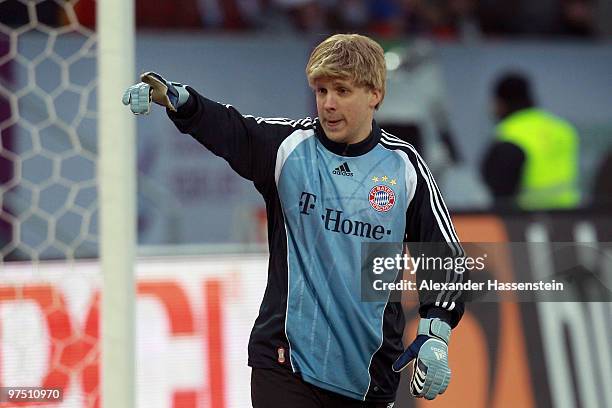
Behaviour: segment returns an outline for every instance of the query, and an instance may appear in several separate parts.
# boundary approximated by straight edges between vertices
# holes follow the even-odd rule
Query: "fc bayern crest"
[[[369,201],[373,209],[379,212],[387,212],[394,206],[396,199],[394,191],[389,187],[385,185],[377,185],[370,190],[369,195]]]

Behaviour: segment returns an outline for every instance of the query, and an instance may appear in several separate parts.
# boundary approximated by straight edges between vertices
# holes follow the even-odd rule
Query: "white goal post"
[[[101,337],[102,341],[102,406],[111,408],[130,408],[135,406],[135,339],[134,308],[135,300],[134,265],[136,241],[136,200],[135,121],[133,115],[120,102],[124,90],[135,81],[134,65],[135,31],[134,0],[97,0],[98,59],[98,105],[99,109],[98,126],[99,163],[98,167],[100,219],[100,258],[103,277]]]
[[[58,387],[64,394],[60,407],[95,407],[132,408],[136,406],[135,287],[134,266],[137,240],[136,209],[136,143],[135,118],[121,102],[123,91],[137,79],[134,71],[135,35],[135,0],[0,0],[0,386]],[[95,32],[92,19],[95,15],[97,22]],[[100,298],[101,316],[97,313]]]

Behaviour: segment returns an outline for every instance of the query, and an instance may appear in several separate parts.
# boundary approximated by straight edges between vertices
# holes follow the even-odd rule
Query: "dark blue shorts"
[[[251,395],[253,408],[380,408],[386,408],[393,407],[393,403],[385,402],[366,402],[349,398],[315,386],[302,380],[301,376],[285,368],[253,368],[251,380]]]

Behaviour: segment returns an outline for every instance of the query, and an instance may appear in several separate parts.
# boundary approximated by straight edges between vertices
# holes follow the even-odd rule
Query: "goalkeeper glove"
[[[141,75],[141,82],[130,87],[126,90],[123,96],[122,101],[124,105],[129,105],[132,112],[137,115],[150,113],[151,101],[174,112],[189,99],[189,94],[185,86],[179,83],[166,81],[160,74],[152,72],[147,72]]]
[[[421,319],[418,328],[417,337],[404,353],[396,360],[392,367],[394,371],[398,372],[404,369],[410,361],[414,359],[412,377],[410,381],[410,390],[412,395],[416,397],[423,397],[429,400],[433,399],[439,394],[444,393],[450,381],[451,373],[448,363],[448,345],[451,329],[448,324],[437,318]]]

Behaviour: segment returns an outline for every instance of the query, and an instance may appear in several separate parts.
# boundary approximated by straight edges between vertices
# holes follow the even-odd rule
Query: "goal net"
[[[92,407],[101,406],[101,349],[99,311],[102,307],[100,290],[104,280],[99,261],[102,229],[98,220],[100,209],[100,160],[98,138],[98,36],[91,21],[84,23],[82,17],[96,10],[80,8],[79,0],[0,0],[0,386],[63,388],[63,401],[49,406]],[[0,401],[0,406],[15,406],[12,402]],[[88,0],[89,6],[95,7],[95,2]]]

